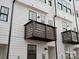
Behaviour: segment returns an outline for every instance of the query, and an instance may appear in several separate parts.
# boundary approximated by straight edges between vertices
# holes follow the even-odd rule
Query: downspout
[[[79,40],[78,35],[78,26],[76,14],[75,2],[74,0],[73,1],[73,5],[74,9],[75,19],[76,24],[77,34],[77,41],[79,41],[78,38]]]
[[[56,21],[57,13],[57,9],[56,2],[58,1],[54,0],[55,10],[55,14],[53,18],[54,22],[54,27],[56,27]],[[56,59],[58,59],[58,55],[57,48],[57,33],[56,35],[56,39],[55,43],[56,55]],[[55,32],[56,34],[56,31]]]
[[[12,29],[13,17],[14,5],[14,4],[16,0],[13,0],[12,5],[11,18],[10,23],[9,34],[8,39],[8,43],[7,54],[6,59],[9,59],[9,56],[10,52],[9,54],[10,50],[10,46],[11,40]]]
[[[78,26],[76,14],[75,2],[74,0],[73,0],[73,4],[75,15],[75,17],[76,27],[78,33]]]

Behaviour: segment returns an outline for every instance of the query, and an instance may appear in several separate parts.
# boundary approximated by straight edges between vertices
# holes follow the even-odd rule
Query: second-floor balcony
[[[56,39],[56,28],[52,26],[45,24],[35,21],[31,20],[31,21],[25,24],[25,39],[30,39],[43,41],[50,42],[51,41],[55,41]]]
[[[62,36],[63,40],[64,43],[68,43],[75,44],[79,44],[79,40],[78,36],[79,38],[79,33],[75,31],[70,30],[68,31],[62,32]]]

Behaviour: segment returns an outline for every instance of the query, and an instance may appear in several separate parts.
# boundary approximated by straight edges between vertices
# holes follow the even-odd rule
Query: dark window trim
[[[67,12],[67,8],[64,4],[62,7],[62,10],[64,6],[66,9],[66,14]]]
[[[69,9],[70,10],[70,14],[72,14],[71,11],[71,9],[69,8],[67,8],[67,13]]]
[[[61,9],[62,11],[64,6],[66,8],[66,12],[67,14],[69,9],[70,11],[71,16],[72,14],[72,13],[71,10],[72,12],[71,8],[68,7],[67,4],[71,5],[67,2],[65,1],[63,2],[66,2],[66,6],[62,3],[58,1],[57,4],[61,5]]]
[[[61,11],[62,9],[62,5],[59,1],[58,4],[61,5]]]
[[[7,16],[6,20],[1,20],[0,18],[0,21],[8,22],[8,18],[9,12],[9,8],[4,6],[1,6],[0,13],[0,17],[1,15],[2,14]],[[8,13],[7,11],[8,14],[2,13],[1,11],[3,7],[8,9]]]
[[[59,1],[59,0],[56,1],[62,4],[62,0]]]
[[[29,15],[28,19],[30,20],[34,20],[32,19],[30,19],[30,12],[36,13],[36,20],[34,21],[37,21],[37,13],[31,10],[29,10]]]
[[[52,1],[49,1],[49,5],[52,6]]]
[[[46,0],[45,0],[45,2],[46,4]]]

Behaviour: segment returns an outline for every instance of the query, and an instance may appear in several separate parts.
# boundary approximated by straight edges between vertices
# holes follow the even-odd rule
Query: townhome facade
[[[12,12],[12,8],[13,0],[1,0],[0,3],[0,58],[2,59],[6,59],[6,58],[9,54],[9,59],[78,59],[79,57],[79,42],[78,31],[79,25],[78,21],[79,17],[78,11],[79,13],[78,3],[79,5],[78,1],[72,0],[16,0],[14,3],[13,15],[11,18]],[[9,35],[11,29],[10,44],[9,43]],[[12,24],[11,22],[12,19]],[[10,52],[7,52],[8,51]]]

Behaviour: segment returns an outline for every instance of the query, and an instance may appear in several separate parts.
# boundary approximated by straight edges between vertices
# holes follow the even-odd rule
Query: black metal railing
[[[25,24],[25,39],[30,39],[43,41],[47,41],[47,42],[51,41],[55,41],[56,39],[56,28],[52,26],[45,24],[35,21],[31,20],[31,21]]]
[[[66,43],[79,44],[79,40],[78,36],[79,38],[79,33],[75,31],[70,30],[68,31],[62,32],[62,34],[63,42]]]

